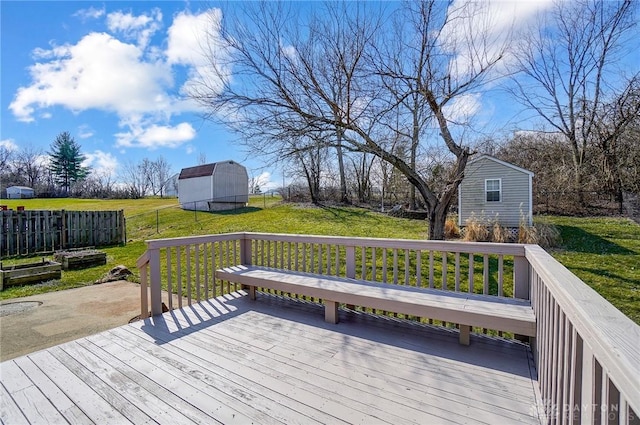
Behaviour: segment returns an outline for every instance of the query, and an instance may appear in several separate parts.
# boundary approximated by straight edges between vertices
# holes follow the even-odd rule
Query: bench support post
[[[324,299],[325,305],[325,321],[329,323],[336,324],[338,323],[338,303],[333,301],[325,300]]]
[[[470,343],[470,334],[471,326],[465,325],[459,325],[459,344],[468,346]]]
[[[256,300],[256,287],[254,286],[248,286],[249,292],[249,294],[250,300]]]

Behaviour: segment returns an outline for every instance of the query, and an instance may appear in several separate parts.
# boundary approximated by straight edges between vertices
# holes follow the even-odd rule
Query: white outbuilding
[[[231,160],[218,162],[181,169],[178,179],[178,197],[181,207],[187,210],[210,211],[220,211],[238,208],[248,205],[248,174],[246,168],[240,164]]]
[[[17,199],[34,198],[35,194],[34,189],[29,187],[23,186],[11,186],[6,188],[7,198],[10,199]]]
[[[473,215],[480,219],[498,220],[501,226],[515,228],[519,226],[521,219],[524,219],[527,225],[531,226],[533,221],[532,179],[535,173],[488,155],[482,155],[468,162],[465,169],[464,176],[458,190],[458,218],[460,226],[464,226],[467,220]]]

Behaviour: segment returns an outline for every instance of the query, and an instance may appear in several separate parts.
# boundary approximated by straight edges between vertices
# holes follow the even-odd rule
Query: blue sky
[[[282,171],[244,153],[225,129],[201,118],[197,105],[181,97],[182,89],[196,72],[207,73],[199,49],[205,28],[210,28],[210,18],[219,19],[233,8],[242,7],[243,2],[105,1],[1,1],[1,68],[1,121],[0,144],[10,148],[33,147],[47,151],[58,134],[67,130],[80,143],[94,170],[101,173],[111,173],[116,180],[120,169],[127,163],[136,163],[145,157],[153,160],[162,155],[172,166],[174,173],[184,167],[196,165],[203,154],[208,162],[230,159],[243,163],[249,170],[251,177],[261,176],[261,187],[266,188],[281,185]],[[458,100],[454,108],[489,124],[487,132],[517,118],[513,102],[504,101],[497,90],[469,95]],[[493,2],[496,32],[502,31],[515,22],[521,27],[533,21],[535,14],[550,8],[550,0],[514,1]]]
[[[171,163],[174,172],[197,163],[202,154],[209,162],[232,159],[245,164],[253,176],[263,175],[263,181],[267,181],[272,173],[280,173],[260,161],[251,159],[233,143],[234,137],[223,128],[202,119],[196,106],[181,98],[181,89],[199,62],[195,51],[198,41],[198,31],[207,22],[209,10],[188,2],[157,2],[1,1],[1,126],[0,143],[9,147],[31,146],[46,151],[60,131],[69,131],[82,148],[94,170],[118,174],[118,169],[128,162],[137,162],[144,158],[154,159],[161,155]],[[281,182],[281,176],[276,174],[275,179]]]

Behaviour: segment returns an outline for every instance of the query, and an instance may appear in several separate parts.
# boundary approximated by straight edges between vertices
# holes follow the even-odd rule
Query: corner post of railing
[[[514,256],[514,266],[513,270],[514,274],[514,298],[529,300],[530,298],[530,276],[529,263],[524,254],[521,256]]]
[[[355,246],[346,246],[346,277],[354,279],[356,276],[355,252]]]
[[[244,233],[240,240],[240,261],[242,265],[252,265],[252,238]]]
[[[161,282],[160,255],[160,249],[158,248],[147,249],[149,260],[149,270],[151,294],[151,315],[154,316],[162,314],[162,305]]]

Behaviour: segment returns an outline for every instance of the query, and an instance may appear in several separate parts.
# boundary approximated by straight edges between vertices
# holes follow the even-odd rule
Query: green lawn
[[[564,245],[559,249],[553,249],[549,252],[561,263],[634,321],[640,325],[640,226],[629,219],[615,218],[593,218],[547,217],[547,221],[557,226],[561,233]]]
[[[280,203],[280,198],[269,196],[252,196],[249,206],[241,210],[217,213],[196,213],[179,209],[176,199],[151,198],[136,200],[85,200],[71,199],[1,200],[12,209],[21,204],[30,209],[109,210],[124,210],[127,223],[127,246],[104,248],[109,264],[78,271],[64,272],[62,282],[11,288],[0,293],[0,300],[90,284],[116,264],[124,264],[137,274],[136,260],[145,250],[144,240],[150,239],[245,231],[416,239],[425,239],[427,227],[425,222],[394,218],[358,208],[323,208]],[[615,218],[589,218],[545,217],[541,219],[559,227],[563,240],[563,247],[551,250],[552,255],[634,321],[640,324],[640,226],[627,219]],[[15,263],[15,259],[5,263]]]

